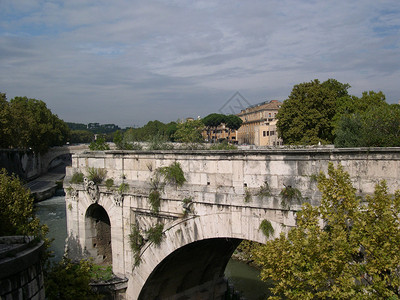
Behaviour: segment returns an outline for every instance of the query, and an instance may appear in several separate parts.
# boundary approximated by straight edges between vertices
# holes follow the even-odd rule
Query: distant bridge
[[[66,196],[68,239],[68,256],[75,258],[91,256],[98,263],[111,264],[116,275],[128,281],[115,288],[128,299],[177,299],[181,297],[200,299],[220,299],[226,289],[222,279],[226,264],[238,244],[244,239],[264,243],[295,226],[295,214],[300,208],[300,202],[283,203],[280,193],[285,186],[294,188],[301,192],[302,196],[314,205],[318,205],[321,196],[316,186],[315,176],[321,171],[326,172],[329,162],[342,164],[349,173],[353,183],[359,194],[372,193],[378,180],[386,179],[391,193],[400,188],[400,148],[375,148],[371,149],[313,149],[234,151],[121,151],[89,152],[73,155],[72,167],[68,168],[64,186],[68,191]],[[179,161],[187,182],[180,188],[168,183],[163,190],[159,189],[161,196],[160,211],[155,213],[149,201],[149,196],[155,185],[157,169]],[[113,179],[113,188],[87,181],[77,184],[68,183],[74,173],[88,174],[89,167],[107,170],[106,179]],[[155,228],[156,224],[163,224],[161,244],[157,245],[152,240],[148,231]],[[274,232],[269,238],[260,231],[260,224],[265,220],[272,225]],[[270,194],[259,195],[260,188],[268,183]],[[134,245],[135,251],[131,245],[135,235],[143,237],[143,241]],[[130,187],[124,190],[122,183]]]

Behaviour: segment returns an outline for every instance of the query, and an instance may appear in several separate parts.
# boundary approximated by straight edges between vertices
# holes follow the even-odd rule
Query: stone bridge
[[[283,149],[244,151],[122,151],[90,152],[73,155],[72,167],[68,168],[65,181],[68,237],[68,255],[72,258],[92,256],[99,264],[112,264],[114,274],[126,280],[124,284],[114,286],[121,299],[220,299],[226,288],[222,278],[226,264],[236,247],[243,239],[264,243],[295,226],[295,215],[302,205],[299,200],[283,201],[280,192],[285,188],[291,188],[301,192],[303,200],[318,206],[320,197],[315,179],[320,171],[326,172],[328,163],[342,164],[349,173],[359,194],[373,193],[375,183],[385,178],[392,192],[400,187],[400,148],[338,149]],[[186,180],[182,187],[167,180],[164,187],[160,168],[175,166],[178,162]],[[101,184],[88,180],[89,173],[100,173],[102,169],[107,171]],[[267,236],[259,229],[262,221],[270,223],[275,231]],[[82,183],[69,183],[75,173],[83,173],[86,180]],[[157,209],[157,192],[161,198]]]
[[[45,173],[51,168],[52,164],[56,159],[66,155],[72,156],[72,154],[75,154],[88,150],[88,144],[80,144],[78,145],[68,145],[57,147],[53,147],[48,150],[45,154],[41,156],[41,161],[40,159],[41,167],[41,174]]]

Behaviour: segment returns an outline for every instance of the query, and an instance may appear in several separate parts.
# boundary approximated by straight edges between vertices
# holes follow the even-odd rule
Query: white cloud
[[[106,1],[77,0],[53,1],[19,1],[1,0],[0,5],[0,79],[2,92],[7,92],[9,98],[18,95],[41,98],[61,117],[68,121],[83,122],[111,122],[127,125],[132,123],[141,124],[153,119],[168,121],[190,114],[203,115],[216,111],[237,90],[249,95],[251,103],[269,99],[286,99],[294,84],[318,78],[322,80],[333,78],[353,85],[351,92],[358,95],[364,90],[383,90],[389,102],[397,102],[400,97],[400,89],[397,82],[400,74],[399,32],[400,28],[400,4],[397,0],[377,1],[368,0],[348,1],[297,1],[293,0],[275,1],[130,1],[126,0]]]

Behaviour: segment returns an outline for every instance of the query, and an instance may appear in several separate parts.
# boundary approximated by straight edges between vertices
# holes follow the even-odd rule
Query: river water
[[[51,249],[54,253],[53,261],[58,261],[62,258],[64,251],[65,240],[67,236],[66,223],[66,217],[65,196],[55,196],[47,200],[34,204],[38,207],[36,213],[42,223],[47,224],[49,228],[48,238],[55,238],[51,245]],[[266,299],[268,292],[269,285],[263,282],[258,278],[259,274],[259,271],[243,262],[237,261],[231,259],[226,268],[225,275],[228,279],[229,283],[233,285],[235,290],[240,292],[243,297],[248,300],[253,300]]]

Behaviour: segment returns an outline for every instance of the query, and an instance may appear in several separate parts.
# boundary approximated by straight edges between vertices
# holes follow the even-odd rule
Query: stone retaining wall
[[[38,300],[45,299],[45,294],[43,274],[40,258],[44,248],[44,242],[40,242],[32,245],[29,237],[13,236],[11,237],[0,237],[0,299],[9,300],[18,300],[22,299],[27,300]]]

